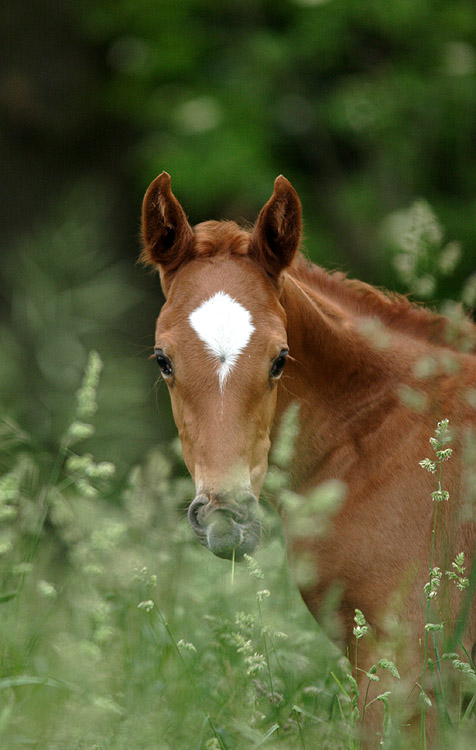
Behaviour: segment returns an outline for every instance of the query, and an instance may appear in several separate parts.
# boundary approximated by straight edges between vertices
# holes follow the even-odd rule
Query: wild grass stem
[[[264,623],[260,601],[260,597],[258,594],[256,598],[259,618],[263,640],[265,662],[267,671],[270,689],[271,697],[273,703],[276,722],[280,727],[278,708],[275,701],[275,693],[269,657],[269,653],[266,636],[266,629]],[[281,742],[281,734],[278,729],[277,733],[278,741]]]
[[[432,585],[434,578],[434,560],[435,542],[438,508],[438,504],[436,501],[434,512],[430,549],[429,590],[431,592]],[[425,628],[425,634],[423,658],[421,679],[422,691],[426,696],[425,685],[425,680],[428,663],[429,631]],[[426,712],[424,700],[423,699],[421,713],[421,733],[420,744],[423,739],[423,750],[426,750],[426,740],[425,717]],[[426,616],[426,625],[430,622],[431,599],[429,594],[427,595]],[[440,463],[440,469],[438,485],[441,491],[441,476],[442,468]]]
[[[159,621],[165,630],[174,649],[190,682],[194,693],[204,715],[206,721],[209,725],[222,750],[229,750],[218,732],[210,715],[207,711],[203,702],[201,694],[196,685],[193,674],[184,659],[178,644],[169,627],[167,620],[155,603],[153,609],[155,612]]]

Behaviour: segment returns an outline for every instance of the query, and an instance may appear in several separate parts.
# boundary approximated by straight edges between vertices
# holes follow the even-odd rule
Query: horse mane
[[[340,306],[352,314],[360,316],[377,317],[390,328],[396,331],[446,348],[461,351],[460,340],[461,335],[470,334],[473,343],[472,352],[475,348],[476,338],[476,326],[465,316],[462,321],[453,321],[441,314],[410,300],[406,296],[380,289],[360,280],[350,279],[341,271],[329,272],[316,265],[309,262],[303,255],[299,254],[288,272],[295,280],[329,297]],[[457,335],[450,340],[449,332],[453,328],[457,328]]]
[[[460,342],[462,336],[469,335],[473,340],[472,352],[474,352],[476,339],[476,327],[467,317],[463,317],[463,322],[453,321],[429,308],[410,300],[406,296],[378,288],[362,281],[348,278],[344,272],[338,271],[330,272],[312,263],[303,254],[299,253],[287,271],[294,280],[317,292],[323,294],[351,315],[366,317],[377,317],[387,326],[393,330],[433,344],[457,351],[461,350]],[[195,226],[195,258],[208,258],[223,254],[246,256],[249,250],[250,230],[246,227],[241,227],[233,221],[205,221]],[[450,330],[453,335],[451,341],[449,334]]]

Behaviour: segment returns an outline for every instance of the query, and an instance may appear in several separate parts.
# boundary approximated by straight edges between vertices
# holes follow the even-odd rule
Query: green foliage
[[[112,236],[102,217],[111,199],[95,182],[88,180],[75,186],[58,204],[53,218],[44,222],[32,235],[19,238],[13,254],[5,262],[3,272],[12,285],[10,313],[0,322],[0,404],[3,411],[35,436],[38,451],[45,447],[50,451],[66,428],[67,415],[71,413],[71,391],[79,386],[90,349],[100,349],[108,367],[101,384],[102,416],[94,436],[88,422],[96,407],[91,395],[101,373],[98,358],[92,359],[89,372],[78,395],[77,421],[69,426],[69,441],[87,439],[91,451],[105,459],[113,455],[122,479],[132,461],[139,459],[145,449],[153,443],[155,432],[148,414],[154,410],[143,400],[153,384],[153,375],[144,363],[149,348],[132,343],[134,334],[130,329],[130,314],[138,305],[142,294],[133,285],[133,258],[126,262],[118,261],[111,252]]]
[[[296,181],[305,201],[307,248],[315,260],[335,264],[337,260],[359,272],[364,267],[390,282],[382,246],[392,245],[385,232],[388,217],[410,205],[426,212],[426,200],[441,214],[450,236],[460,237],[466,247],[475,246],[472,207],[475,184],[470,123],[474,120],[476,53],[470,2],[461,1],[442,4],[340,0],[332,2],[303,2],[299,0],[212,3],[202,0],[154,3],[142,0],[133,6],[95,0],[75,10],[87,37],[106,46],[111,77],[104,93],[113,112],[130,123],[138,135],[127,163],[140,189],[165,167],[173,175],[175,188],[194,220],[230,214],[251,219],[268,195],[272,180],[280,171]],[[473,270],[467,255],[465,271]],[[427,238],[438,243],[440,236]]]
[[[12,542],[2,547],[2,593],[0,698],[2,702],[1,743],[13,747],[27,743],[42,748],[58,746],[120,748],[210,747],[237,748],[258,746],[279,733],[279,747],[292,747],[302,734],[310,743],[332,738],[339,744],[344,732],[340,722],[325,724],[334,713],[336,690],[328,667],[338,670],[337,657],[296,598],[286,573],[282,539],[271,540],[260,559],[247,558],[246,564],[237,568],[232,586],[229,565],[214,558],[192,542],[187,522],[180,510],[192,490],[190,481],[174,477],[176,460],[171,452],[154,452],[143,465],[132,470],[119,504],[108,501],[106,491],[88,492],[77,481],[78,473],[95,487],[110,480],[111,468],[100,470],[89,454],[74,454],[70,442],[61,442],[52,473],[43,484],[39,459],[24,445],[21,453],[3,452],[3,459],[12,466],[2,479],[2,507],[13,509],[3,517]],[[83,407],[82,395],[98,356],[93,354],[77,400],[73,423]]]
[[[289,578],[282,537],[272,514],[265,520],[271,535],[256,558],[248,557],[231,578],[229,563],[216,559],[193,542],[183,510],[193,490],[191,480],[180,478],[177,448],[154,451],[142,465],[133,468],[118,500],[107,499],[115,467],[109,462],[95,462],[91,454],[77,452],[86,434],[71,435],[79,417],[94,417],[102,363],[96,352],[91,353],[76,399],[76,405],[54,458],[39,457],[27,435],[10,420],[2,422],[0,452],[6,470],[0,481],[0,512],[4,533],[0,545],[1,568],[0,739],[5,746],[68,747],[134,748],[147,750],[183,747],[237,749],[266,746],[283,748],[327,746],[344,749],[361,746],[368,708],[376,701],[384,705],[382,733],[391,748],[407,747],[397,742],[394,690],[386,690],[370,700],[369,687],[380,681],[383,671],[399,681],[398,665],[384,656],[364,672],[357,664],[357,642],[371,637],[363,612],[356,610],[354,634],[356,641],[355,670],[363,674],[363,709],[358,708],[359,688],[354,675],[304,609]],[[444,654],[470,694],[474,693],[474,667],[457,653]],[[339,496],[335,488],[324,488],[311,512],[329,514]],[[439,454],[450,438],[447,420],[440,423],[431,442],[442,465],[445,457]],[[458,555],[446,577],[465,589],[464,556]],[[462,742],[474,730],[471,701],[457,728]],[[280,499],[287,491],[287,471],[275,469],[271,482]],[[429,601],[437,595],[442,571],[432,568]],[[425,636],[437,637],[443,626],[428,622]]]
[[[464,558],[464,552],[459,552],[452,564],[452,570],[446,572],[446,574],[450,580],[454,581],[457,588],[461,591],[469,587],[469,579],[464,575],[465,571]]]
[[[364,636],[368,631],[368,626],[366,623],[365,618],[361,610],[357,609],[355,611],[355,615],[354,619],[355,623],[353,630],[354,637],[358,640]]]

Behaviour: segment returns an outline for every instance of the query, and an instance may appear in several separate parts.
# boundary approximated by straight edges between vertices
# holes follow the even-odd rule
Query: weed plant
[[[38,455],[31,440],[12,420],[2,420],[1,442],[3,474],[0,483],[2,526],[0,728],[1,747],[72,748],[243,748],[277,744],[283,748],[314,746],[326,741],[345,748],[349,729],[342,718],[344,701],[331,674],[339,674],[341,684],[347,683],[346,662],[317,629],[290,580],[278,520],[269,512],[265,514],[268,536],[259,555],[233,570],[228,562],[218,560],[192,542],[185,511],[193,490],[190,479],[176,476],[181,459],[177,443],[151,453],[145,463],[131,471],[119,505],[110,499],[114,466],[80,452],[81,443],[92,434],[96,388],[102,363],[93,351],[76,402],[76,410],[54,457]]]
[[[178,444],[153,452],[142,466],[132,469],[119,507],[106,499],[115,466],[79,452],[80,443],[94,431],[89,420],[96,410],[95,391],[101,367],[99,356],[92,352],[74,413],[49,474],[27,437],[13,422],[2,421],[2,458],[9,467],[0,481],[2,540],[0,735],[4,747],[119,749],[213,748],[358,748],[366,709],[359,715],[356,675],[306,612],[288,572],[279,520],[269,512],[264,513],[267,536],[258,555],[235,568],[213,557],[192,542],[185,516],[186,503],[193,490],[190,479],[175,478],[180,457]],[[470,748],[475,728],[476,676],[470,657],[442,653],[442,659],[450,659],[469,698],[460,704],[456,724],[446,732],[454,747]],[[442,482],[444,461],[450,458],[448,423],[441,422],[432,441],[437,460],[423,459],[422,466],[439,477],[433,498],[436,518],[438,503],[448,501]],[[427,652],[428,636],[435,638],[442,627],[429,621],[430,605],[436,598],[442,573],[431,556],[427,591],[428,609],[424,667],[437,671]],[[384,704],[383,747],[406,747],[393,730],[391,691],[385,691],[376,698]],[[293,498],[285,469],[273,468],[266,487],[288,505]],[[331,483],[314,493],[313,503],[324,519],[343,489]],[[274,456],[278,464],[287,464],[296,417],[291,412]],[[462,556],[457,557],[447,575],[461,590],[469,587]],[[399,679],[397,666],[383,658],[365,673],[369,685],[384,669]],[[356,611],[354,632],[356,653],[360,639],[368,636],[364,613]],[[423,703],[432,701],[422,690]]]

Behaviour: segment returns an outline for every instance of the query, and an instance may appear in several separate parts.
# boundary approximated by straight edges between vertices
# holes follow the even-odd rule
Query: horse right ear
[[[272,278],[277,279],[282,271],[290,265],[298,249],[300,243],[302,227],[302,210],[300,201],[296,191],[291,184],[284,176],[280,175],[275,181],[273,194],[261,211],[256,222],[252,235],[251,247],[249,253],[267,272]]]
[[[150,185],[145,194],[142,210],[142,234],[144,242],[144,248],[141,254],[141,260],[150,265],[160,268],[161,275],[174,271],[193,251],[193,231],[180,204],[171,191],[171,178],[167,172],[162,172]]]

